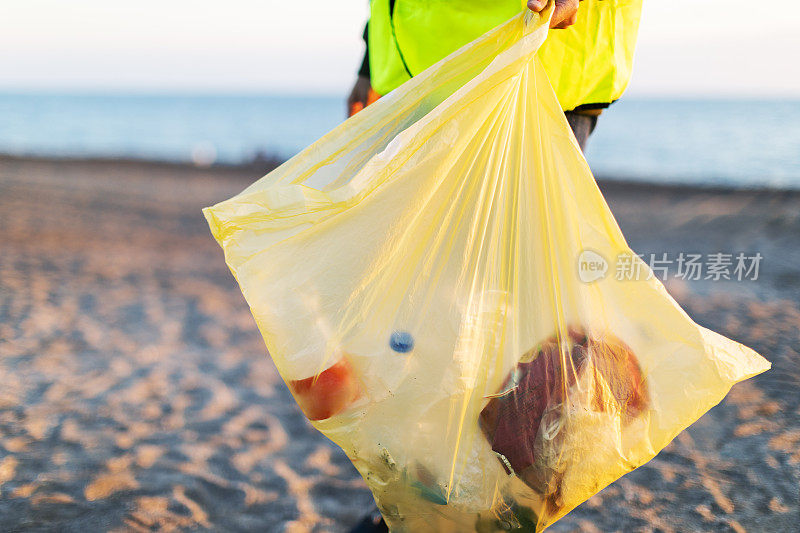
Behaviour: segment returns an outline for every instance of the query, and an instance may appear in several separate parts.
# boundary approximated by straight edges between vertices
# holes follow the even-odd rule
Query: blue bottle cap
[[[395,331],[391,334],[389,343],[392,350],[399,353],[407,353],[413,350],[414,344],[414,340],[411,334],[405,331]]]

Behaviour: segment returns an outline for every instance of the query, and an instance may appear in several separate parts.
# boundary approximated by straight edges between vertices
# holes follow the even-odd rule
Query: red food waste
[[[540,428],[544,416],[568,416],[563,409],[570,393],[569,389],[579,380],[590,384],[586,407],[597,412],[617,413],[626,424],[645,410],[648,403],[646,384],[634,353],[623,341],[608,333],[599,338],[589,337],[581,327],[569,327],[567,336],[559,341],[556,336],[551,337],[534,350],[534,355],[522,358],[532,362],[520,363],[504,385],[503,389],[514,388],[506,394],[490,401],[480,414],[481,428],[492,445],[493,450],[503,455],[519,477],[535,490],[543,491],[558,484],[558,480],[542,479],[550,471],[546,468],[529,468],[537,462],[537,453],[541,448]]]
[[[348,361],[343,358],[334,365],[325,370],[318,375],[299,380],[293,380],[289,382],[290,389],[303,412],[311,420],[315,421],[327,419],[345,410],[360,395],[360,388],[358,382]]]

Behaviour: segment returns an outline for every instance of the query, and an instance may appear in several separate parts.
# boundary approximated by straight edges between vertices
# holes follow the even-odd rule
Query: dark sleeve
[[[365,26],[363,34],[363,38],[365,45],[365,50],[363,59],[360,67],[357,75],[369,78],[370,76],[369,58],[368,47],[368,33],[369,21]]]

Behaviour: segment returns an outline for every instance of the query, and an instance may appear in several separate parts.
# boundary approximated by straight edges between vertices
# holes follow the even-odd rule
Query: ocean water
[[[768,186],[800,189],[800,101],[706,100],[687,100],[627,99],[623,98],[601,115],[594,135],[590,139],[585,153],[595,175],[621,179],[761,187]]]
[[[0,93],[0,153],[23,155],[142,158],[175,161],[238,163],[252,160],[257,153],[290,157],[344,120],[344,96],[250,95],[113,95],[36,93],[22,94]],[[765,186],[800,188],[800,101],[712,100],[684,100],[649,99],[624,98],[602,114],[587,149],[587,158],[596,175],[605,178],[752,187]]]

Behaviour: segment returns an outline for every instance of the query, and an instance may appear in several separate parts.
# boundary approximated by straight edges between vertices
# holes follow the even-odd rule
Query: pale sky
[[[298,1],[282,0],[133,0],[0,0],[0,90],[65,89],[77,90],[239,92],[345,93],[352,82],[363,51],[361,34],[368,10],[366,0]],[[800,97],[800,1],[776,0],[766,3],[744,0],[645,0],[634,77],[629,93],[643,95],[691,96],[702,95]]]

